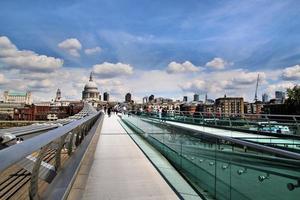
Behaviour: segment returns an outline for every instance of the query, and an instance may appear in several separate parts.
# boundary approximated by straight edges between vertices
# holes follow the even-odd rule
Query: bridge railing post
[[[204,118],[203,114],[200,112],[201,120],[201,121],[199,120],[200,123],[202,121],[202,125],[203,124]]]
[[[51,143],[48,144],[40,149],[37,159],[33,167],[33,168],[30,181],[29,192],[29,196],[30,200],[37,200],[39,199],[38,192],[38,183],[40,167],[47,150],[48,150],[49,146],[50,148]]]
[[[55,155],[55,168],[57,172],[58,170],[61,166],[61,152],[65,144],[65,140],[68,134],[64,134],[66,135],[61,136],[58,147],[57,148]]]
[[[296,117],[294,116],[293,115],[293,119],[295,122],[297,130],[296,128],[296,134],[299,135],[300,135],[300,126],[298,122]]]
[[[231,129],[232,127],[232,123],[230,115],[228,118],[229,122],[229,125]]]
[[[69,156],[72,154],[74,145],[75,145],[74,138],[76,130],[72,130],[74,131],[70,132],[70,137],[67,148],[67,152]]]

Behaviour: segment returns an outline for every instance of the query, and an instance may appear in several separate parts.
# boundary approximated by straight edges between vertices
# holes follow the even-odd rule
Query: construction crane
[[[257,77],[256,88],[255,93],[254,102],[258,101],[257,93],[258,89],[259,77],[259,73]]]

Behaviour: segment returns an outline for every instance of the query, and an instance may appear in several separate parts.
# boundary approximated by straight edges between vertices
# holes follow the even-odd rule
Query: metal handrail
[[[179,126],[181,125],[170,124],[170,125],[179,129],[188,131],[201,134],[211,138],[217,139],[234,143],[239,145],[248,147],[273,154],[282,156],[293,159],[300,160],[300,154],[284,150],[271,147],[246,141],[230,137],[213,134],[206,132],[198,130],[190,129],[185,127]],[[201,140],[201,136],[199,135],[193,135],[195,134],[191,135],[196,138],[200,138]]]
[[[199,114],[197,113],[206,114],[213,114],[224,115],[239,116],[239,115],[242,116],[266,116],[281,117],[294,118],[292,117],[300,118],[300,115],[288,115],[272,114],[256,114],[240,113],[236,113],[214,112],[200,112],[194,111],[196,112],[186,111],[182,111],[174,110],[175,113],[188,113]]]
[[[223,127],[228,127],[233,128],[233,123],[245,123],[248,125],[256,125],[259,129],[260,123],[264,122],[268,124],[269,130],[256,130],[262,132],[271,133],[272,131],[271,125],[282,125],[292,127],[293,133],[297,135],[300,134],[300,115],[281,115],[259,114],[253,114],[231,113],[227,113],[205,112],[195,112],[185,111],[173,110],[169,110],[163,118],[166,117],[183,117],[184,123],[188,118],[194,122],[195,119],[199,120],[206,123],[206,118],[210,119],[215,122],[216,127],[220,123],[229,123],[229,125],[220,124]],[[147,115],[156,115],[159,111],[152,111],[148,112],[142,111]]]
[[[2,171],[19,161],[25,157],[38,150],[50,143],[58,139],[64,135],[70,132],[71,132],[78,127],[94,119],[99,117],[101,113],[99,112],[94,114],[93,114],[79,120],[77,120],[66,125],[53,130],[51,130],[43,134],[34,137],[24,141],[24,142],[10,146],[0,151],[0,171]]]
[[[288,118],[292,120],[290,121],[295,121],[295,119],[300,118],[300,115],[289,115],[271,114],[256,114],[240,113],[214,112],[210,112],[186,111],[172,110],[168,110],[169,113],[172,112],[175,114],[186,114],[193,115],[198,114],[201,116],[205,115],[205,114],[213,117],[222,116],[227,116],[225,117],[232,116],[239,116],[244,118],[248,116],[251,117],[251,116],[260,117],[263,119],[266,119],[270,117],[279,117]],[[151,111],[148,113],[156,113],[159,111]]]

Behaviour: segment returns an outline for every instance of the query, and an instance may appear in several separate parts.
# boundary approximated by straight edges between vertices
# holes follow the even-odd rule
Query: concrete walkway
[[[117,115],[113,115],[110,117],[105,116],[105,117],[102,129],[96,150],[93,163],[90,170],[84,194],[82,199],[89,199],[93,200],[98,199],[179,199],[175,193],[165,181],[149,161],[127,134],[123,128],[119,123]]]

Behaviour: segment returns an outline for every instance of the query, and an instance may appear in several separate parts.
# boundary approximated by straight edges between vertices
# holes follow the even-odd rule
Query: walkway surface
[[[145,156],[128,135],[118,121],[118,118],[115,114],[110,117],[105,116],[105,117],[99,140],[97,146],[94,157],[94,160],[90,170],[83,198],[84,199],[164,199],[179,199],[175,193],[165,181]]]

